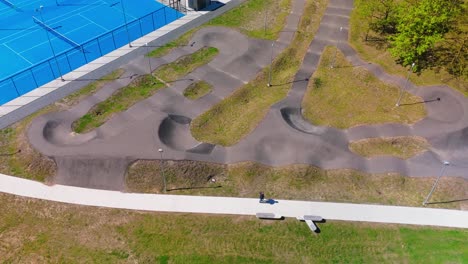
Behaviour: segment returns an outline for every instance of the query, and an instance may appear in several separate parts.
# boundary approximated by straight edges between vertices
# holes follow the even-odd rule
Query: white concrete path
[[[294,217],[306,215],[318,215],[328,220],[362,221],[370,222],[438,226],[464,228],[468,228],[468,211],[409,207],[373,205],[302,201],[280,200],[274,204],[260,204],[258,199],[172,195],[143,194],[80,188],[60,185],[48,186],[38,182],[0,174],[0,192],[38,199],[75,204],[134,210],[200,213],[219,214],[252,215],[259,213],[272,213],[279,214],[285,217]]]

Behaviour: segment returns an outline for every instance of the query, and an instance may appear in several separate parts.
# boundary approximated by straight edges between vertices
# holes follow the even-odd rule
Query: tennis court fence
[[[72,48],[63,52],[56,54],[55,58],[48,59],[21,71],[0,80],[0,105],[5,103],[49,82],[60,77],[60,74],[65,74],[96,59],[137,39],[159,28],[176,20],[184,15],[176,10],[165,6],[142,17],[129,22],[109,32],[100,35],[95,38],[83,43],[73,43]],[[48,25],[42,24],[43,27]]]

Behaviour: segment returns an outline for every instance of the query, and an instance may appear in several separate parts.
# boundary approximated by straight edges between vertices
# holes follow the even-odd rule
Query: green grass
[[[365,157],[371,157],[385,155],[394,156],[402,159],[406,159],[410,158],[427,150],[430,146],[426,139],[419,137],[411,137],[397,137],[375,138],[366,139],[355,141],[350,143],[349,148],[354,152]]]
[[[191,54],[182,57],[171,63],[163,65],[156,70],[153,75],[158,77],[167,82],[175,81],[179,78],[184,76],[191,72],[197,68],[206,64],[212,60],[219,52],[217,48],[211,47],[205,47]]]
[[[4,154],[9,153],[14,153],[20,150],[22,151],[14,155],[4,155],[0,156],[0,173],[7,174],[43,182],[49,181],[56,171],[56,166],[54,161],[42,155],[31,147],[27,138],[27,129],[32,120],[38,116],[51,112],[55,112],[67,109],[76,104],[83,98],[100,89],[106,84],[115,79],[121,77],[124,73],[124,69],[118,69],[96,81],[85,86],[79,90],[56,102],[40,110],[7,128],[0,130],[0,153]]]
[[[314,74],[304,98],[302,106],[305,118],[317,125],[331,126],[343,129],[364,124],[395,123],[412,124],[422,119],[426,114],[424,104],[404,105],[424,101],[420,98],[405,92],[402,98],[400,107],[395,106],[399,96],[399,88],[381,81],[363,67],[354,67],[346,60],[341,52],[336,52],[335,47],[327,47],[324,51],[318,69]],[[334,62],[334,68],[329,67]]]
[[[300,66],[313,36],[312,32],[317,30],[321,17],[325,9],[327,1],[313,1],[309,0],[305,7],[304,14],[299,24],[299,30],[303,32],[295,35],[294,39],[289,47],[278,56],[273,62],[272,87],[267,87],[269,69],[267,68],[260,72],[254,80],[236,90],[233,94],[226,98],[198,117],[191,124],[191,130],[192,134],[197,140],[225,146],[230,146],[235,144],[245,136],[255,129],[267,113],[271,106],[282,99],[286,96],[291,86],[291,82]]]
[[[0,194],[0,237],[0,262],[5,263],[195,263],[392,263],[463,263],[467,256],[466,242],[468,238],[468,231],[461,229],[433,228],[422,228],[407,226],[342,222],[329,220],[319,225],[323,232],[317,235],[312,233],[305,224],[293,219],[282,221],[263,221],[247,216],[225,216],[196,214],[168,214],[130,211],[69,205]]]
[[[357,2],[351,15],[350,22],[350,37],[349,42],[357,51],[364,60],[372,62],[381,65],[386,72],[406,78],[408,69],[396,63],[396,59],[387,51],[387,43],[380,41],[366,41],[365,36],[367,31],[367,27],[363,25],[362,21],[366,21],[368,19],[361,17],[360,12],[361,5]],[[410,74],[410,80],[417,85],[433,85],[444,84],[453,87],[468,97],[468,84],[466,77],[457,79],[452,76],[444,70],[432,69],[424,70],[420,75],[416,74]],[[371,31],[369,36],[370,38],[375,37],[375,34]]]
[[[208,26],[223,26],[238,29],[247,36],[254,38],[267,39],[274,40],[278,38],[279,33],[284,26],[286,19],[290,12],[291,6],[291,0],[248,0],[237,8],[229,11],[223,15],[213,19],[206,24]],[[266,17],[266,29],[265,26],[265,15]]]
[[[150,75],[141,76],[134,81],[128,86],[121,88],[108,98],[94,106],[89,112],[74,122],[72,127],[75,132],[80,133],[84,133],[100,126],[112,117],[116,113],[125,111],[136,103],[153,95],[160,89],[166,87],[160,80],[167,82],[173,81],[188,74],[197,68],[211,61],[218,52],[217,48],[208,47],[203,48],[192,54],[182,57],[171,63],[161,66],[152,73],[155,78]]]
[[[229,27],[240,31],[248,36],[253,38],[268,39],[273,40],[278,38],[280,32],[284,25],[291,8],[291,0],[247,0],[238,7],[231,10],[220,16],[213,19],[200,27],[190,30],[175,40],[168,43],[150,52],[147,56],[156,57],[161,57],[169,53],[174,49],[188,44],[194,33],[203,27],[210,26],[220,26]],[[265,14],[267,14],[267,25],[265,31]]]
[[[137,102],[147,98],[154,94],[158,90],[164,87],[164,84],[151,77],[150,75],[145,75],[139,77],[129,85],[120,89],[108,98],[94,106],[89,112],[74,122],[72,126],[73,130],[78,133],[84,133],[100,126],[108,120],[113,114],[124,111],[126,110]]]
[[[198,81],[191,84],[184,90],[183,95],[189,99],[194,100],[204,96],[212,91],[212,85],[204,81]]]
[[[281,167],[271,167],[249,162],[230,165],[224,165],[200,162],[186,161],[172,161],[163,163],[169,194],[186,195],[217,196],[246,197],[257,198],[259,191],[265,191],[266,196],[282,199],[289,199],[323,201],[379,204],[409,206],[420,206],[435,180],[431,177],[408,177],[393,173],[377,174],[370,174],[352,170],[324,170],[316,167],[305,165],[297,165]],[[157,161],[138,161],[128,169],[126,180],[127,192],[158,193],[162,192],[161,164]],[[432,199],[435,202],[459,200],[465,198],[468,187],[468,181],[461,178],[443,177]],[[452,202],[450,203],[431,204],[431,207],[450,208],[461,208],[464,202]]]
[[[168,43],[149,52],[146,56],[153,57],[161,57],[169,53],[174,49],[179,47],[182,46],[188,45],[190,40],[195,32],[196,32],[196,28],[185,33],[181,36],[175,40]]]

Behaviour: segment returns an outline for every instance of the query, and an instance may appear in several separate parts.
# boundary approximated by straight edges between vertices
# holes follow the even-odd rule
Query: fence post
[[[18,98],[20,95],[20,94],[13,79],[13,77],[10,78],[10,79],[14,87],[16,92],[17,92]]]
[[[36,89],[38,86],[33,70],[32,72],[32,68],[29,69],[29,70],[32,76],[35,83]]]

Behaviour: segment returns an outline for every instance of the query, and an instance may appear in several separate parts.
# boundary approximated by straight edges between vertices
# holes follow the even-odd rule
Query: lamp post
[[[430,192],[426,198],[423,202],[423,206],[426,206],[436,187],[441,177],[444,173],[446,168],[450,165],[450,162],[446,161],[443,162],[443,167],[442,167],[438,177],[437,178]]]
[[[149,54],[149,48],[148,43],[145,43],[147,56],[148,58],[149,69],[149,73],[151,80],[151,82],[153,82],[152,69],[151,61],[151,57],[147,54]]]
[[[405,91],[406,89],[406,88],[408,84],[410,75],[414,66],[415,66],[415,63],[413,62],[408,72],[404,88]],[[403,92],[401,88],[400,87],[399,97],[397,102],[396,105],[398,107],[400,106],[400,102],[402,98]]]
[[[59,73],[61,81],[65,81],[65,80],[61,71],[55,51],[51,42],[50,36],[49,35],[47,29],[45,29],[47,38],[54,58],[56,63],[57,69]],[[42,13],[43,6],[41,4],[38,9],[35,10],[39,12],[41,18],[41,22],[45,24],[45,22]]]
[[[267,86],[270,87],[271,87],[272,71],[273,63],[272,65],[273,59],[273,54],[274,42],[272,42],[271,47],[270,62],[270,66],[268,80]]]
[[[121,7],[123,15],[125,26],[126,31],[128,40],[128,44],[130,48],[132,47],[130,37],[128,28],[126,15],[124,3],[122,2],[125,0],[120,0]]]
[[[164,172],[163,161],[163,149],[159,148],[158,151],[160,153],[161,161],[161,171],[163,179],[163,192],[166,193],[166,180]]]
[[[332,62],[331,66],[330,67],[330,68],[334,68],[334,66],[336,59],[338,48],[339,42],[340,44],[340,40],[338,37],[338,44],[337,42],[336,47]],[[340,33],[341,33],[343,28],[341,26],[340,29]]]

